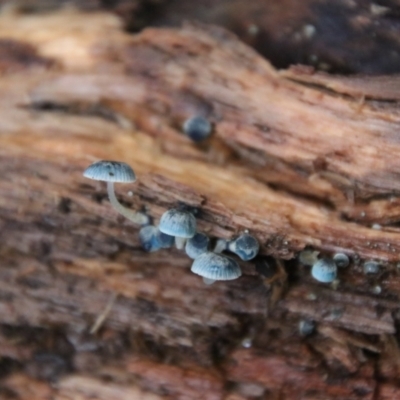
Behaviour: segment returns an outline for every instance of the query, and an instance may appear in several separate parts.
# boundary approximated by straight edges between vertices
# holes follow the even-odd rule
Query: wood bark
[[[34,399],[342,399],[400,399],[398,334],[400,277],[397,265],[400,250],[399,149],[398,77],[342,78],[295,67],[281,72],[223,28],[191,23],[179,29],[147,29],[135,36],[123,32],[119,19],[106,13],[83,14],[67,11],[44,15],[0,15],[0,244],[0,349],[2,378],[0,392],[5,398]],[[137,171],[138,184],[116,185],[118,197],[131,208],[144,210],[157,222],[164,210],[183,203],[195,210],[199,229],[214,238],[230,238],[247,229],[261,242],[261,252],[256,262],[241,263],[245,275],[236,281],[206,286],[190,270],[190,260],[175,248],[147,254],[139,247],[138,228],[117,215],[108,204],[105,185],[83,179],[82,170],[98,158],[126,161]],[[316,283],[296,256],[307,247],[329,257],[337,250],[351,255],[351,267],[339,271],[339,281],[332,286]],[[197,146],[181,133],[182,123],[192,115],[202,115],[214,123],[212,139]],[[316,333],[305,338],[299,334],[298,323],[303,319],[316,321]],[[364,275],[363,261],[373,258],[382,264],[378,274]],[[90,333],[99,316],[105,319],[95,333]]]

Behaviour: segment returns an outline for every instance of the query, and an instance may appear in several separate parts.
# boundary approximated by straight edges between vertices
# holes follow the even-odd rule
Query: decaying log
[[[117,18],[106,13],[82,14],[71,11],[45,15],[0,15],[0,244],[0,351],[3,374],[0,393],[13,398],[98,399],[389,399],[400,398],[400,356],[397,338],[400,280],[397,264],[400,252],[398,158],[398,96],[393,89],[399,78],[377,78],[383,87],[363,78],[341,78],[311,73],[306,69],[279,71],[228,32],[216,27],[192,24],[179,29],[148,29],[134,36],[124,33]],[[230,238],[247,228],[262,243],[259,261],[275,267],[274,276],[257,272],[252,262],[242,263],[244,276],[235,281],[207,286],[189,271],[190,259],[175,249],[146,254],[140,247],[137,227],[117,216],[108,203],[104,185],[83,179],[82,170],[96,159],[118,159],[132,164],[138,176],[138,184],[116,185],[118,197],[131,208],[144,210],[157,222],[163,211],[182,202],[194,208],[200,230],[215,238]],[[313,282],[308,269],[297,261],[298,252],[309,246],[328,256],[339,249],[352,256],[351,266],[339,272],[339,284],[333,287]],[[198,147],[181,133],[182,122],[192,115],[204,115],[214,124],[213,137]],[[379,274],[365,276],[361,262],[371,257],[382,263]],[[307,338],[300,335],[297,323],[303,319],[316,321],[316,332]],[[105,316],[101,326],[96,326],[99,316]]]

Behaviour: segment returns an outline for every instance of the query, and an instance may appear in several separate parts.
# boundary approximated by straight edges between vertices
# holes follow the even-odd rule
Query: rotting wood
[[[360,208],[360,198],[380,196],[385,208],[397,193],[397,183],[389,181],[397,169],[395,132],[398,122],[395,103],[378,107],[367,98],[360,112],[354,99],[284,78],[252,51],[221,29],[193,26],[178,29],[148,30],[135,37],[122,33],[117,19],[106,14],[95,14],[89,25],[85,14],[66,14],[20,17],[5,21],[0,15],[0,37],[15,41],[31,55],[25,61],[13,56],[13,46],[7,48],[13,69],[4,62],[0,103],[0,241],[0,309],[3,333],[0,337],[0,354],[12,364],[11,372],[0,385],[5,394],[33,400],[28,389],[59,399],[118,398],[246,398],[250,392],[271,398],[384,399],[399,392],[397,377],[399,351],[395,333],[400,317],[398,305],[400,278],[394,262],[398,260],[399,232],[384,227],[380,230],[343,219],[341,214]],[[244,276],[236,281],[207,287],[188,270],[191,261],[175,249],[147,255],[140,248],[136,227],[117,216],[108,203],[104,185],[85,180],[81,175],[84,168],[99,157],[130,162],[140,179],[137,185],[116,185],[118,197],[135,209],[143,208],[157,221],[164,210],[182,201],[198,209],[199,229],[215,237],[229,237],[248,228],[262,243],[262,254],[290,260],[308,244],[328,254],[339,249],[355,256],[377,258],[384,262],[380,274],[366,278],[357,257],[349,268],[338,273],[341,281],[337,290],[311,282],[308,269],[291,260],[276,280],[259,276],[252,263],[243,263]],[[196,147],[178,132],[181,121],[194,112],[203,114],[215,122],[215,136],[203,147]],[[117,296],[111,312],[96,337],[87,334],[108,303],[111,295]],[[321,328],[311,338],[301,338],[297,326],[301,318],[314,319]],[[347,136],[356,132],[365,152],[353,150]],[[395,206],[390,218],[365,219],[371,222],[394,223],[399,216]],[[342,147],[347,157],[325,153],[331,147]],[[375,147],[391,151],[390,155],[371,151]],[[354,204],[347,201],[347,192],[354,191]],[[44,382],[58,381],[56,389]],[[382,294],[372,291],[378,284]],[[22,327],[31,327],[28,336]]]

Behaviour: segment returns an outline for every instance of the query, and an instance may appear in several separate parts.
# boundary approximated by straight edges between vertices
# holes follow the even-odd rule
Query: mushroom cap
[[[259,244],[256,238],[246,232],[238,237],[234,240],[230,242],[228,246],[229,250],[237,255],[243,260],[247,261],[252,259],[258,254],[259,250]]]
[[[139,237],[142,247],[146,251],[151,252],[156,251],[162,248],[168,248],[172,247],[175,242],[175,237],[160,232],[158,228],[152,225],[148,225],[141,228],[139,232]]]
[[[378,262],[371,260],[367,260],[363,265],[363,270],[365,274],[376,274],[379,272],[380,266]]]
[[[161,247],[158,236],[159,231],[156,227],[151,225],[147,225],[147,226],[142,227],[139,232],[139,238],[143,249],[148,252],[158,251]]]
[[[174,209],[170,209],[163,214],[160,220],[159,229],[161,232],[172,236],[184,238],[189,238],[193,237],[196,233],[196,220],[194,216],[190,212],[183,210]]]
[[[192,272],[201,276],[208,279],[215,280],[232,280],[237,278],[241,276],[241,271],[240,267],[236,261],[224,255],[211,252],[205,252],[197,257],[194,261],[191,268]]]
[[[204,140],[210,136],[212,129],[211,123],[205,118],[201,116],[196,116],[186,120],[183,125],[183,131],[189,138],[195,142],[200,142]]]
[[[315,326],[315,322],[311,320],[304,319],[299,322],[299,331],[302,336],[307,336],[314,332]]]
[[[337,273],[337,267],[334,261],[330,259],[321,259],[313,264],[311,271],[313,278],[320,282],[324,283],[328,283],[332,282],[336,279]]]
[[[187,240],[185,247],[185,251],[188,256],[193,259],[197,258],[197,257],[203,253],[208,251],[208,246],[210,241],[209,237],[202,233],[196,233],[193,237]]]
[[[336,253],[333,257],[333,261],[336,263],[337,267],[341,268],[345,268],[349,265],[350,261],[349,258],[346,254],[342,253]]]
[[[84,171],[83,176],[87,178],[100,181],[125,183],[132,182],[136,181],[136,176],[132,168],[127,164],[123,162],[105,160],[101,160],[92,164]]]

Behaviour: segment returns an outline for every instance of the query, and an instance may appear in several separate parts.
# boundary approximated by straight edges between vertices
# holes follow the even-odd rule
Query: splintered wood
[[[400,272],[396,266],[400,250],[400,180],[400,153],[397,78],[337,78],[300,68],[280,72],[228,32],[216,27],[187,25],[180,29],[148,29],[133,37],[123,32],[119,20],[107,13],[82,14],[70,11],[43,15],[0,15],[0,256],[0,355],[5,361],[0,390],[7,396],[20,399],[162,399],[400,399],[400,353],[396,336],[399,319]],[[257,273],[252,262],[242,264],[244,276],[235,281],[208,286],[189,271],[190,259],[175,249],[148,254],[140,248],[137,228],[117,215],[108,203],[105,186],[82,178],[83,168],[97,159],[122,160],[133,166],[138,177],[138,184],[115,185],[118,197],[131,208],[144,210],[157,222],[163,211],[182,202],[197,209],[198,229],[215,238],[230,238],[247,228],[261,243],[261,257],[280,259],[274,270]],[[343,251],[352,256],[351,266],[340,271],[337,289],[313,282],[308,269],[295,258],[307,245],[330,257],[334,251]],[[214,124],[213,138],[197,146],[181,133],[182,122],[194,115],[204,116]],[[297,327],[301,319],[315,321],[317,328],[311,337],[302,337]],[[382,263],[379,274],[364,275],[361,261],[371,258]]]

